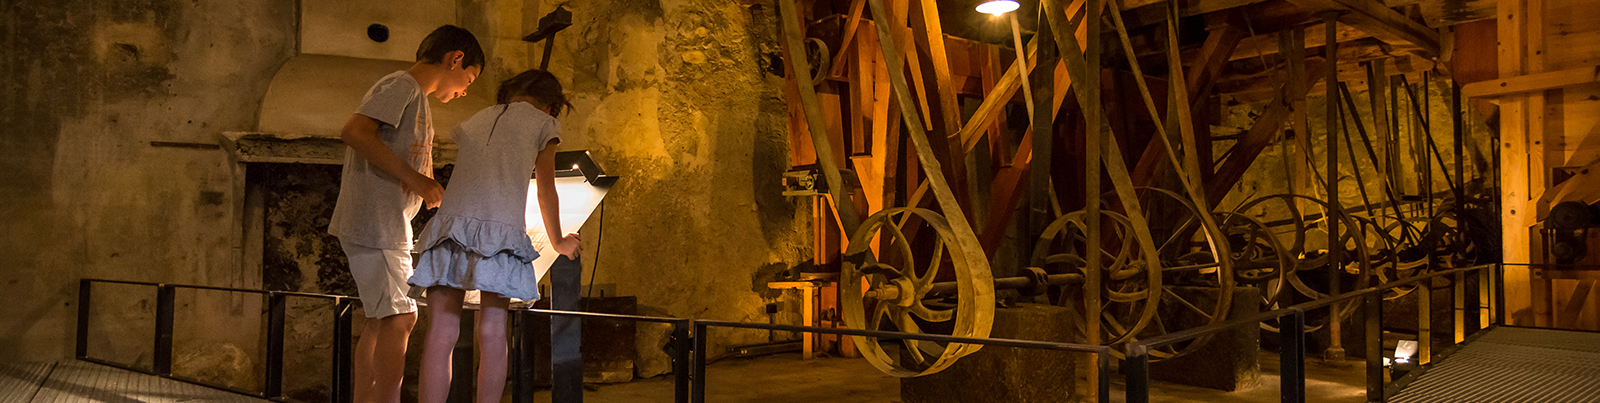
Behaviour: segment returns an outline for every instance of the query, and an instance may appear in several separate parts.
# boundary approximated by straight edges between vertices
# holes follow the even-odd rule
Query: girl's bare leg
[[[444,403],[448,397],[452,373],[451,356],[459,336],[460,328],[460,313],[462,309],[464,291],[446,286],[434,286],[429,288],[427,294],[429,321],[421,358],[419,378],[419,403]]]
[[[509,299],[499,294],[485,291],[480,293],[480,306],[477,316],[475,337],[480,355],[477,384],[477,403],[500,403],[505,387],[508,355],[506,325]]]

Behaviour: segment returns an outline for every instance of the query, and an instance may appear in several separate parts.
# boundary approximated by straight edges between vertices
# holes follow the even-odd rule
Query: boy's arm
[[[535,161],[535,181],[538,188],[537,197],[546,232],[554,250],[570,259],[576,259],[580,251],[580,241],[578,233],[563,235],[560,223],[559,199],[554,184],[554,157],[559,140],[551,140],[540,152]]]
[[[408,194],[415,194],[423,198],[427,209],[437,207],[442,199],[443,189],[436,181],[420,173],[399,157],[378,137],[377,130],[380,123],[375,119],[359,114],[353,114],[341,131],[341,140],[361,156],[386,173],[400,180],[403,190]]]

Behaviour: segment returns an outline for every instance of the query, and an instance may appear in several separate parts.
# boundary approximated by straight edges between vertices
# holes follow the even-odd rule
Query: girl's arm
[[[552,140],[541,150],[535,162],[535,180],[538,187],[537,196],[547,235],[555,251],[571,259],[576,259],[580,250],[580,244],[579,235],[575,233],[562,235],[560,220],[559,200],[554,183],[554,158],[559,140]]]

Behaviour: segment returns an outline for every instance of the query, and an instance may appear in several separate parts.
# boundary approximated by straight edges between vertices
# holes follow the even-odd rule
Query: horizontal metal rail
[[[329,300],[333,303],[334,329],[331,395],[335,401],[346,402],[352,400],[351,363],[350,359],[353,309],[358,298],[339,295],[278,291],[105,279],[84,278],[80,280],[76,340],[76,359],[249,396],[277,401],[283,401],[283,348],[287,301],[289,297]],[[260,392],[210,383],[172,373],[176,294],[178,289],[231,292],[259,295],[266,299],[264,309],[267,322],[266,354],[263,378]],[[88,352],[93,289],[95,283],[152,287],[156,290],[156,326],[154,334],[154,351],[151,368],[146,369],[91,356]]]
[[[285,400],[282,391],[283,329],[287,296],[335,300],[335,332],[332,397],[335,402],[351,402],[350,355],[350,323],[353,307],[360,299],[348,296],[102,279],[81,279],[80,284],[80,300],[77,335],[77,356],[80,360],[276,401]],[[267,296],[268,339],[265,384],[262,392],[247,391],[173,375],[170,370],[174,292],[178,289],[189,289],[249,293]],[[706,353],[710,327],[714,327],[815,333],[926,341],[1089,353],[1096,354],[1098,372],[1109,375],[1113,349],[1108,346],[997,338],[978,338],[871,330],[770,324],[526,308],[510,309],[528,314],[576,317],[603,320],[623,320],[671,324],[676,402],[705,402]],[[156,367],[148,370],[89,356],[87,351],[91,294],[93,283],[133,285],[153,287],[158,289],[156,349]],[[1110,377],[1102,375],[1096,385],[1099,402],[1110,402]],[[531,401],[532,395],[520,396],[520,388],[514,388],[514,401]],[[532,359],[514,354],[513,365],[532,365],[528,362],[514,362]]]
[[[704,403],[705,395],[704,391],[707,381],[703,375],[707,364],[705,352],[710,328],[715,327],[804,332],[898,339],[905,339],[952,343],[976,344],[990,346],[1023,348],[1092,353],[1096,354],[1097,369],[1101,375],[1096,386],[1098,402],[1110,403],[1110,361],[1113,350],[1108,346],[1012,339],[963,337],[933,334],[924,334],[841,328],[831,328],[708,320],[694,320],[695,332],[695,345],[693,358],[695,379],[693,386],[693,403]],[[1062,382],[1076,382],[1069,379]]]
[[[1487,328],[1479,326],[1479,294],[1466,292],[1466,273],[1475,272],[1493,284],[1488,296],[1495,313],[1490,322],[1497,324],[1503,319],[1503,282],[1501,276],[1496,276],[1500,265],[1489,264],[1440,271],[1399,280],[1214,324],[1135,341],[1125,345],[1126,400],[1131,403],[1149,402],[1149,351],[1155,348],[1202,337],[1239,327],[1256,327],[1259,323],[1279,319],[1281,397],[1283,402],[1305,402],[1304,365],[1305,361],[1304,340],[1305,314],[1309,311],[1360,298],[1365,312],[1367,392],[1369,401],[1384,401],[1385,389],[1381,334],[1383,291],[1452,275],[1454,279],[1450,286],[1454,291],[1457,313],[1456,332],[1475,331]],[[1419,295],[1419,327],[1425,334],[1419,335],[1419,342],[1428,343],[1432,333],[1426,296]],[[1457,341],[1467,335],[1457,334]],[[1338,320],[1335,313],[1330,320]]]

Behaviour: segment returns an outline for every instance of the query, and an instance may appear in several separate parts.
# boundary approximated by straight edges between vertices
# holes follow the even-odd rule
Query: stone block
[[[949,368],[936,374],[901,380],[901,398],[907,403],[980,402],[1061,402],[1075,398],[1075,370],[1079,360],[1089,360],[1092,355],[1061,351],[996,347],[991,346],[962,358]],[[1020,304],[1014,308],[997,308],[990,337],[996,338],[1064,342],[1071,342],[1074,331],[1073,317],[1078,314],[1070,308],[1038,304]]]
[[[1193,386],[1229,391],[1234,391],[1251,387],[1258,380],[1260,370],[1258,361],[1260,340],[1259,326],[1242,326],[1214,334],[1205,339],[1189,353],[1150,363],[1151,379]],[[1260,312],[1260,291],[1253,287],[1234,287],[1231,308],[1227,318],[1239,318]],[[1194,287],[1168,287],[1172,292],[1202,307],[1209,307],[1217,298],[1220,292],[1217,288]],[[1196,319],[1184,316],[1189,315],[1199,318],[1196,313],[1173,303],[1166,303],[1160,313],[1164,321],[1170,322]],[[1164,297],[1171,299],[1171,294]]]

